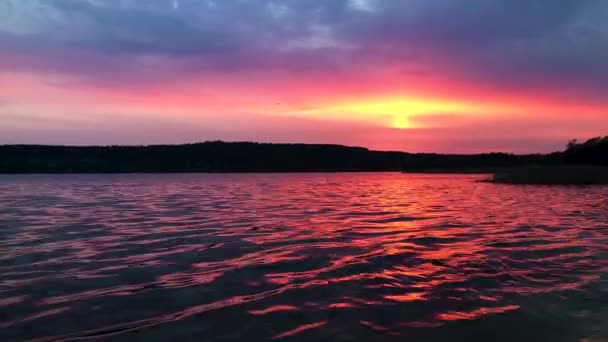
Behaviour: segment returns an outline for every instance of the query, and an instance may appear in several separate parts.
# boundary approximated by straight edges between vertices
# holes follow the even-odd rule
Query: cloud
[[[256,0],[181,0],[178,7],[174,0],[142,1],[123,0],[111,1],[85,0],[6,0],[0,4],[0,54],[9,56],[0,66],[5,69],[32,69],[66,73],[95,80],[106,77],[148,81],[156,75],[160,79],[166,77],[165,72],[199,74],[248,70],[322,73],[331,70],[355,73],[377,68],[406,68],[413,65],[422,70],[431,70],[496,86],[538,87],[551,82],[568,82],[590,93],[601,93],[608,84],[608,25],[605,21],[608,11],[608,4],[601,0],[538,0],[522,1],[500,0],[431,1],[345,0]],[[153,70],[146,62],[155,58],[164,62]]]
[[[567,1],[548,1],[544,0],[524,1],[471,0],[467,1],[413,1],[405,2],[393,1],[377,1],[374,12],[358,16],[337,26],[341,36],[354,41],[365,41],[362,50],[373,50],[379,65],[417,62],[435,73],[444,73],[458,79],[478,82],[484,87],[492,86],[521,89],[527,91],[537,88],[555,88],[557,83],[599,97],[608,87],[608,25],[605,20],[608,15],[608,3],[599,0]]]

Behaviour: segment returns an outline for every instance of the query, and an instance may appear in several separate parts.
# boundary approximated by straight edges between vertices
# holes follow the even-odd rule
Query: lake
[[[487,176],[417,175],[394,173],[347,173],[339,174],[278,174],[54,175],[0,175],[0,341],[34,340],[39,341],[90,340],[131,341],[258,341],[262,340],[309,341],[490,341],[605,341],[608,337],[608,187],[557,187],[501,185],[479,182]]]

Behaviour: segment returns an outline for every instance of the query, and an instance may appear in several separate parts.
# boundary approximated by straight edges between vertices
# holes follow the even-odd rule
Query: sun
[[[411,128],[415,128],[416,126],[410,122],[410,121],[407,116],[403,115],[396,115],[395,114],[394,119],[392,126],[394,128],[404,129]]]
[[[423,124],[414,120],[417,117],[422,117],[428,115],[459,114],[472,114],[481,112],[488,109],[478,104],[462,102],[452,100],[438,99],[394,96],[392,97],[379,97],[364,99],[347,100],[327,105],[322,105],[312,109],[306,110],[306,114],[327,117],[343,118],[347,117],[351,119],[371,122],[375,122],[384,126],[401,129],[420,128]]]

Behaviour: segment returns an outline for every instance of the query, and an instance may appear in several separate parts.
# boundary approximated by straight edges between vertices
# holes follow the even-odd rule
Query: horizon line
[[[519,156],[544,155],[549,155],[564,152],[559,150],[550,152],[541,152],[519,153],[496,151],[492,151],[472,153],[453,153],[431,152],[411,152],[403,150],[388,150],[374,149],[362,146],[327,143],[279,142],[281,143],[274,142],[252,141],[240,140],[236,141],[216,140],[205,140],[203,141],[189,142],[169,144],[158,143],[154,144],[39,144],[35,143],[27,144],[22,143],[16,144],[0,144],[0,148],[9,147],[53,147],[76,148],[110,148],[114,147],[135,148],[164,147],[175,147],[191,145],[197,145],[214,143],[233,144],[247,144],[270,145],[288,145],[338,147],[357,149],[363,149],[371,152],[386,153],[398,153],[416,155],[440,155],[463,156],[473,156],[480,155],[499,154]]]

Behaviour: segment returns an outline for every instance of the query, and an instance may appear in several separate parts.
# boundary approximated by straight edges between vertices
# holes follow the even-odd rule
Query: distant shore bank
[[[500,168],[533,164],[552,164],[559,163],[560,153],[545,155],[518,155],[503,153],[492,153],[469,155],[449,155],[422,153],[412,153],[389,151],[375,151],[365,148],[334,145],[286,144],[273,144],[242,142],[231,143],[221,142],[206,142],[197,144],[136,146],[65,146],[25,145],[10,145],[0,146],[0,174],[55,173],[238,173],[343,172],[389,172],[394,171],[448,173],[487,173]]]
[[[546,154],[534,154],[520,155],[505,153],[459,154],[412,153],[393,151],[374,151],[366,148],[335,145],[305,144],[280,144],[245,142],[229,142],[215,141],[191,144],[136,146],[59,146],[37,145],[0,145],[0,174],[115,173],[283,173],[306,172],[398,172],[415,173],[494,174],[493,181],[500,183],[525,184],[605,184],[608,180],[608,138],[595,138],[583,143],[571,142],[565,151]]]

